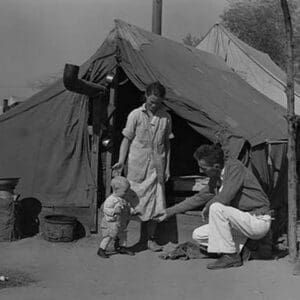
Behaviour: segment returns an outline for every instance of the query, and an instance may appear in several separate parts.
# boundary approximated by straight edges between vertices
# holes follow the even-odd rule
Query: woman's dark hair
[[[160,82],[157,81],[150,84],[146,87],[146,96],[154,95],[155,96],[159,97],[164,98],[166,93],[166,89],[165,88]]]
[[[206,161],[210,166],[212,166],[217,163],[221,165],[222,167],[224,164],[224,153],[222,149],[219,145],[215,144],[211,145],[204,144],[206,145],[201,145],[194,153],[194,158],[198,161],[202,159]]]

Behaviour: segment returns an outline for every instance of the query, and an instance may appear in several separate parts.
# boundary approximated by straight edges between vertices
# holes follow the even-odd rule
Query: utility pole
[[[161,35],[162,31],[162,0],[153,0],[152,15],[152,32],[157,34],[160,35]]]
[[[287,65],[287,86],[286,90],[287,100],[287,111],[288,133],[288,147],[287,151],[288,163],[288,238],[290,259],[295,262],[297,258],[297,235],[296,231],[297,217],[297,182],[296,159],[296,141],[297,119],[295,115],[294,81],[294,48],[293,31],[288,3],[287,0],[281,0],[281,5],[283,13],[286,33]]]

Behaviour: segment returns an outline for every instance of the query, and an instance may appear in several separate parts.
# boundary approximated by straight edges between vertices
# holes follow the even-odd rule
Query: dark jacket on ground
[[[242,211],[257,215],[268,214],[270,213],[270,204],[268,199],[258,181],[252,172],[239,161],[234,159],[230,159],[225,162],[223,179],[220,183],[220,178],[211,178],[207,187],[203,188],[200,192],[178,204],[168,209],[168,213],[174,214],[193,209],[200,206],[204,206],[209,207],[212,203],[217,202],[234,207]],[[217,192],[221,185],[223,187],[219,193]]]

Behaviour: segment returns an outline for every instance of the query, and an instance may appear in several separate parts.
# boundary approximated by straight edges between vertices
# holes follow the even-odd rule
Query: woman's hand
[[[124,164],[125,163],[119,162],[114,165],[112,167],[113,173],[114,171],[114,176],[120,176],[124,168]]]
[[[169,181],[170,177],[170,169],[169,162],[167,161],[164,172],[164,181],[167,182]]]
[[[137,216],[141,215],[141,211],[140,213],[137,209],[131,209],[130,215],[131,214],[133,216]]]
[[[168,182],[170,178],[170,172],[167,170],[165,174],[165,182]]]
[[[125,163],[127,155],[128,150],[131,142],[127,137],[124,137],[121,143],[120,150],[119,159],[118,157],[118,162],[112,166],[112,173],[113,177],[115,176],[119,176],[121,175],[124,168]]]

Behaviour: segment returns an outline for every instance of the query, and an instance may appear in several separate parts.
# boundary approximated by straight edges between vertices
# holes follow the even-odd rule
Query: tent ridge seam
[[[222,27],[223,26],[219,26],[220,30],[222,30],[222,31],[230,40],[232,42],[248,57],[256,64],[260,67],[268,74],[274,79],[277,81],[285,88],[286,84],[287,83],[285,83],[277,77],[275,76],[270,72],[262,65],[252,56],[247,53],[237,42],[232,39]],[[300,97],[300,94],[299,94],[295,91],[294,90],[294,94]],[[269,54],[264,53],[267,55]]]

